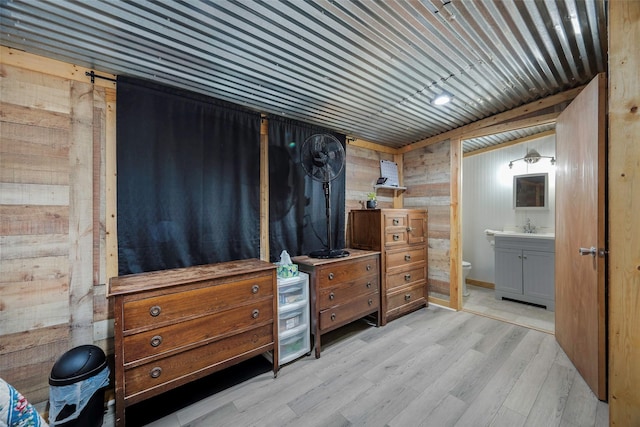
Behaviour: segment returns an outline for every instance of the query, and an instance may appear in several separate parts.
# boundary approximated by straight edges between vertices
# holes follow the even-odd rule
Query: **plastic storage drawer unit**
[[[301,271],[297,277],[289,278],[278,278],[278,308],[279,330],[279,357],[280,365],[290,362],[310,352],[310,319],[309,296],[309,276]]]

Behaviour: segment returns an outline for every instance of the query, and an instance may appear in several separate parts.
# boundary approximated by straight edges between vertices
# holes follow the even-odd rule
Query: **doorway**
[[[463,149],[468,152],[464,155],[462,169],[461,213],[462,219],[462,259],[472,264],[467,276],[467,295],[461,299],[462,310],[550,333],[555,332],[555,313],[542,306],[511,299],[495,299],[495,232],[510,231],[521,232],[527,224],[538,233],[553,233],[555,229],[555,167],[549,159],[555,156],[555,140],[554,125],[546,125],[504,134],[491,136],[491,138],[503,138],[506,142],[492,149],[468,150],[481,142],[481,138],[462,141]],[[513,176],[546,172],[549,177],[549,205],[543,209],[513,209]],[[531,150],[535,150],[542,156],[537,162],[525,162],[523,158]]]

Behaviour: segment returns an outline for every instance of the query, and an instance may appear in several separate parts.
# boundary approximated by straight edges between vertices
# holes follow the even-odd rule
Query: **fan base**
[[[323,259],[338,258],[345,257],[349,256],[349,252],[341,249],[332,249],[328,250],[320,250],[311,252],[308,256],[311,258],[318,258]]]

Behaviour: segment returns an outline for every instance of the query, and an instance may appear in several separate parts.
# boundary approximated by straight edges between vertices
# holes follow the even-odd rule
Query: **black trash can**
[[[49,378],[50,390],[50,400],[49,421],[50,427],[98,427],[102,426],[104,414],[104,392],[109,383],[109,370],[104,352],[99,347],[92,345],[83,345],[74,348],[63,354],[54,365]]]

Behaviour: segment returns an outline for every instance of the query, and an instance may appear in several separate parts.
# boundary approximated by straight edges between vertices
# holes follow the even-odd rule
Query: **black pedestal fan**
[[[301,152],[301,162],[305,171],[313,180],[322,182],[324,191],[326,210],[327,240],[327,249],[310,252],[309,257],[316,258],[336,258],[348,256],[349,252],[342,249],[333,249],[332,244],[331,221],[330,182],[337,178],[344,169],[345,161],[345,152],[340,142],[333,136],[329,134],[313,134],[304,141]]]

